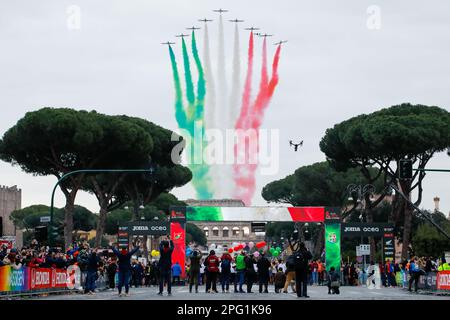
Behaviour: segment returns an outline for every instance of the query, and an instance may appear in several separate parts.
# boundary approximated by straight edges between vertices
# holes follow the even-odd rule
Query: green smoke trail
[[[194,30],[192,33],[192,52],[196,65],[198,73],[197,92],[197,96],[195,106],[195,110],[189,111],[189,118],[195,120],[204,134],[205,125],[204,120],[204,107],[206,91],[206,85],[203,68],[199,57]],[[212,187],[211,177],[209,175],[209,166],[203,162],[200,164],[194,164],[189,167],[193,173],[193,184],[197,191],[198,195],[201,199],[210,199],[213,195],[211,191]],[[202,138],[202,152],[207,146],[207,142]]]
[[[173,49],[169,44],[169,51],[171,63],[173,74],[175,90],[175,115],[177,123],[180,128],[185,128],[187,123],[186,115],[184,111],[182,93],[181,85],[177,65],[175,55]]]
[[[193,42],[193,52],[199,74],[197,98],[195,96],[187,48],[184,39],[182,43],[183,47],[183,59],[185,72],[186,88],[186,95],[188,103],[187,114],[183,103],[183,97],[180,78],[178,71],[175,55],[171,46],[169,46],[169,50],[173,74],[175,90],[175,115],[178,126],[188,132],[191,146],[188,150],[187,156],[189,165],[193,175],[192,183],[197,193],[198,199],[210,199],[214,196],[211,190],[211,180],[208,174],[209,168],[205,163],[195,164],[196,156],[202,159],[202,154],[205,147],[205,143],[202,138],[202,147],[198,151],[194,142],[196,130],[200,129],[202,133],[204,129],[203,118],[204,102],[206,90],[206,86],[202,66],[198,54],[194,37]],[[188,110],[192,110],[191,114]]]
[[[187,49],[186,44],[183,37],[182,42],[183,59],[185,73],[186,87],[186,95],[189,106],[188,105],[188,110],[192,110],[195,102],[194,88],[192,78],[192,74],[191,74],[189,58]],[[188,113],[188,116],[189,120],[191,119]]]
[[[192,35],[192,50],[193,56],[195,61],[199,76],[197,86],[197,100],[195,114],[195,118],[203,121],[204,107],[204,103],[206,91],[206,84],[205,80],[204,71],[199,57],[198,50],[196,44],[195,34],[193,30]]]

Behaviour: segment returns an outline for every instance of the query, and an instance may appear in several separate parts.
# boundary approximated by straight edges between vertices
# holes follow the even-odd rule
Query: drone
[[[294,150],[295,152],[298,151],[298,147],[303,146],[303,140],[297,144],[293,143],[291,139],[290,141],[290,146],[294,146]]]

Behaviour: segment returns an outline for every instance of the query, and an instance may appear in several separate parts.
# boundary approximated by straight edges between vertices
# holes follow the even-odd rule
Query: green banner
[[[326,268],[328,272],[332,266],[338,272],[340,272],[341,260],[341,250],[340,246],[341,238],[341,227],[339,223],[325,223],[325,250]]]

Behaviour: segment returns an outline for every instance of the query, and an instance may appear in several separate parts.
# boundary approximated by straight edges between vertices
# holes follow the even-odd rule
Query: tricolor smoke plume
[[[179,127],[186,130],[187,140],[192,144],[186,151],[190,168],[193,174],[192,182],[197,194],[197,199],[210,199],[214,196],[219,197],[230,197],[232,192],[228,189],[233,187],[234,197],[242,200],[249,206],[256,188],[256,174],[259,149],[259,132],[265,113],[278,83],[278,67],[282,45],[278,45],[272,64],[272,73],[269,80],[267,64],[267,45],[265,37],[262,48],[262,63],[258,90],[252,102],[252,88],[254,44],[254,35],[251,31],[248,46],[248,60],[244,86],[242,89],[240,77],[239,30],[235,24],[230,94],[227,95],[225,42],[223,20],[221,15],[219,21],[217,70],[216,78],[212,69],[210,50],[210,42],[207,25],[205,20],[203,62],[199,56],[194,32],[192,32],[192,53],[197,73],[191,73],[190,59],[186,44],[182,37],[182,53],[186,94],[183,98],[183,90],[174,52],[169,43],[169,51],[173,74],[175,94],[175,116]],[[233,129],[249,135],[235,143],[233,152],[235,163],[232,167],[225,165],[211,164],[211,168],[204,162],[203,153],[207,146],[204,129]],[[193,79],[198,73],[197,87],[195,88]],[[202,135],[199,141],[197,135]],[[234,179],[234,188],[231,180]]]

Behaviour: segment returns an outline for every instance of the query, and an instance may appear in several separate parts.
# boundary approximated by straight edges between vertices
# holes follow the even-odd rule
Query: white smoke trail
[[[216,96],[215,85],[211,61],[209,38],[207,23],[206,21],[204,27],[204,50],[203,54],[204,62],[204,73],[206,84],[205,107],[205,129],[207,130],[212,128],[216,128]],[[210,174],[212,181],[212,189],[215,194],[218,187],[217,165],[210,164]]]
[[[236,22],[234,38],[233,60],[232,83],[230,97],[230,109],[228,114],[227,129],[235,128],[234,127],[237,117],[239,113],[240,103],[241,90],[240,77],[240,55],[239,50],[240,52],[239,37],[239,30]]]
[[[239,33],[238,22],[235,25],[234,37],[233,56],[233,65],[231,83],[231,90],[229,98],[229,109],[227,113],[226,118],[225,129],[233,129],[240,111],[241,93],[240,68],[240,54]],[[231,197],[234,189],[233,173],[233,169],[232,165],[224,165],[223,168],[224,173],[223,178],[222,184],[224,189],[224,197]]]
[[[217,64],[218,72],[218,109],[220,115],[226,114],[227,100],[227,88],[225,68],[226,67],[225,54],[225,47],[224,34],[223,21],[222,16],[220,16],[219,25],[219,33],[218,56],[218,66]],[[222,122],[218,124],[220,128],[224,128],[225,124]]]
[[[217,86],[217,105],[215,118],[216,129],[221,129],[223,134],[225,135],[226,123],[227,115],[227,91],[226,74],[225,70],[226,66],[225,55],[225,45],[224,34],[223,19],[221,14],[219,20],[219,36],[218,49],[217,72],[218,77]],[[215,184],[216,188],[216,193],[217,197],[222,198],[224,197],[224,181],[226,174],[224,169],[225,165],[217,165],[214,171],[217,172]]]
[[[216,96],[214,79],[211,64],[210,50],[209,41],[209,37],[207,23],[205,23],[204,36],[204,67],[206,84],[207,90],[206,89],[205,106],[205,126],[207,129],[211,128],[215,128],[216,124],[215,122],[216,104]]]

